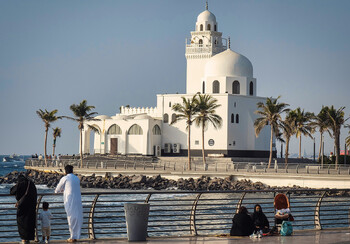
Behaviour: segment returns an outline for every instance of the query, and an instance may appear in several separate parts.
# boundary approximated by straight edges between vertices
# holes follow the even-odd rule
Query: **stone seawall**
[[[223,178],[203,176],[196,178],[186,178],[188,179],[181,178],[174,180],[165,178],[160,175],[151,176],[151,177],[143,175],[124,175],[120,174],[114,177],[107,174],[104,176],[96,176],[93,174],[89,176],[78,175],[81,181],[81,187],[86,188],[124,189],[145,190],[149,189],[162,190],[166,189],[191,190],[264,190],[279,189],[283,190],[292,189],[308,189],[297,186],[287,187],[272,187],[260,182],[253,182],[249,180],[235,180],[235,176],[228,176]],[[63,174],[42,172],[43,171],[27,170],[26,174],[35,184],[46,185],[51,188],[56,187]],[[0,183],[15,183],[20,172],[14,171],[1,178],[0,176]]]

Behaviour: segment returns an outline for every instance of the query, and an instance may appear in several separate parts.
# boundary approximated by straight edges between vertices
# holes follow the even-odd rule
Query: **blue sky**
[[[59,109],[59,115],[72,115],[69,106],[86,99],[90,105],[94,105],[99,114],[113,115],[119,112],[119,107],[126,104],[137,106],[156,106],[156,93],[185,93],[186,64],[185,55],[185,39],[194,28],[197,16],[205,9],[205,0],[177,1],[154,0],[106,1],[77,0],[73,1],[31,1],[1,0],[0,8],[0,154],[22,154],[43,153],[44,129],[42,122],[34,112],[39,109]],[[273,97],[282,96],[281,101],[289,103],[292,108],[300,107],[308,111],[318,113],[322,105],[345,106],[346,117],[350,117],[350,84],[348,72],[350,65],[350,46],[349,16],[350,0],[308,0],[302,1],[284,0],[218,0],[209,2],[209,10],[216,15],[219,30],[226,37],[231,36],[231,49],[248,57],[253,64],[259,96]],[[57,153],[68,154],[79,153],[79,139],[77,125],[73,121],[61,120],[51,126],[62,128],[62,137],[57,140]],[[303,139],[303,151],[312,154],[312,139]],[[326,152],[333,151],[333,141],[326,137]],[[292,154],[298,151],[298,142],[294,138],[291,143]],[[52,134],[50,129],[48,144],[49,153],[52,146]],[[347,131],[343,129],[341,138],[342,149]]]

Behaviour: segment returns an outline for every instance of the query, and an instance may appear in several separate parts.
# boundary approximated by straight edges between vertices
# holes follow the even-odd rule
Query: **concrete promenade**
[[[225,236],[221,237],[213,236],[200,236],[178,237],[166,237],[148,238],[146,242],[131,242],[134,243],[163,244],[175,243],[194,244],[206,243],[217,244],[227,244],[240,243],[244,244],[249,243],[279,243],[288,244],[321,243],[332,243],[341,244],[350,243],[350,229],[337,229],[335,230],[317,230],[299,231],[295,231],[292,236],[271,236],[260,238],[256,238],[252,239],[248,237],[229,237]],[[114,243],[130,243],[125,239],[101,239],[99,240],[79,240],[76,244],[91,244]],[[64,241],[57,241],[53,240],[49,243],[67,243]]]

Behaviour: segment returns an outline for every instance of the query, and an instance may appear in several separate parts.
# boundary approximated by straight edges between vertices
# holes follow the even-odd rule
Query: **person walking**
[[[16,205],[17,211],[17,222],[18,230],[21,240],[22,238],[22,243],[30,243],[30,240],[34,240],[35,236],[36,214],[37,190],[33,182],[25,177],[24,175],[20,174],[17,180],[17,184],[10,189],[10,194],[15,196],[17,201]]]
[[[67,164],[65,167],[66,176],[62,177],[57,186],[54,193],[63,193],[63,199],[69,227],[70,237],[66,242],[75,242],[80,239],[82,223],[83,223],[83,211],[81,197],[80,185],[80,181],[78,177],[73,174],[73,166]]]
[[[42,236],[42,243],[49,243],[49,241],[51,233],[51,220],[53,216],[50,210],[48,210],[49,208],[49,203],[47,202],[43,202],[42,208],[43,206],[43,210],[39,215],[39,220],[41,220]],[[46,240],[45,242],[45,238],[46,236]]]

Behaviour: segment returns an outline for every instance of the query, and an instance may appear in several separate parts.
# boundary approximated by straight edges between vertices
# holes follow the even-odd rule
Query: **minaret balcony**
[[[227,49],[227,46],[222,46],[212,47],[211,45],[197,44],[188,44],[190,45],[186,45],[186,54],[190,54],[207,53],[212,53],[216,54],[223,51]]]

